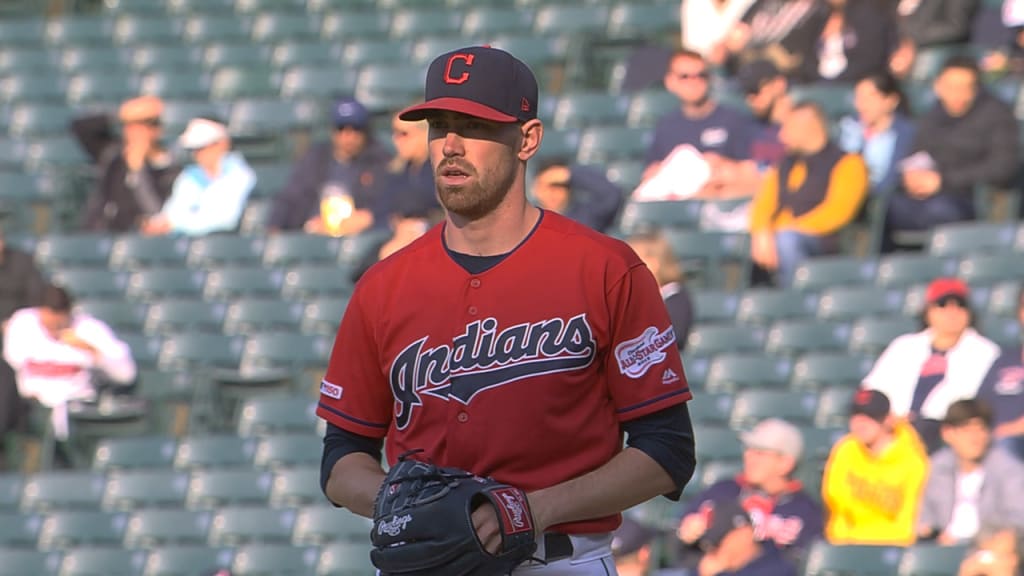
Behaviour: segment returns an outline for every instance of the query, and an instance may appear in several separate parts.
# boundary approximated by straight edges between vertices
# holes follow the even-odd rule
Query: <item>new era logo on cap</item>
[[[538,88],[536,78],[528,66],[507,52],[487,46],[476,46],[451,51],[436,58],[429,67],[426,79],[424,96],[425,102],[402,111],[399,116],[402,120],[413,121],[425,119],[431,112],[445,110],[462,113],[498,122],[524,122],[537,117]]]

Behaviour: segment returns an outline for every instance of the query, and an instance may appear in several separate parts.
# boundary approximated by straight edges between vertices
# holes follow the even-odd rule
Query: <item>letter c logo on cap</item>
[[[464,71],[457,77],[452,76],[452,70],[453,64],[457,61],[464,61],[467,68],[472,66],[475,58],[473,54],[456,53],[449,58],[446,65],[444,77],[445,83],[452,84],[461,84],[467,81],[470,75],[468,71]]]

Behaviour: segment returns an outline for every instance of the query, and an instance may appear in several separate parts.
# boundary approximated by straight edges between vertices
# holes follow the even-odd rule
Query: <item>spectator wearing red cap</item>
[[[993,432],[997,442],[1024,460],[1024,346],[1018,345],[1004,349],[987,374],[978,393],[978,397],[988,402],[994,411]],[[1021,288],[1018,298],[1018,320],[1024,328],[1024,288]]]
[[[952,403],[961,399],[975,397],[986,374],[999,353],[999,347],[971,327],[972,313],[968,306],[969,290],[965,283],[956,278],[938,278],[929,285],[926,292],[926,305],[923,315],[925,328],[919,332],[902,335],[893,340],[880,356],[862,384],[867,388],[882,391],[890,398],[894,415],[910,419],[932,452],[941,445],[940,423]]]

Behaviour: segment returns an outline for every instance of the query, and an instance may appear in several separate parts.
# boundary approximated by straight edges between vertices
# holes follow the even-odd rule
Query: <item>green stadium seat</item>
[[[332,12],[324,15],[320,29],[320,35],[323,40],[348,42],[358,39],[381,39],[387,37],[390,27],[391,13],[387,11],[375,10],[371,11],[356,11]]]
[[[800,265],[794,273],[793,287],[798,290],[807,291],[817,291],[836,286],[847,286],[873,283],[877,273],[875,261],[852,257],[839,257],[812,258]]]
[[[735,428],[751,428],[759,422],[768,418],[780,418],[798,425],[808,424],[813,421],[817,407],[818,398],[815,393],[809,392],[782,390],[768,390],[749,389],[739,391],[736,395],[730,420],[730,427]]]
[[[356,83],[356,71],[349,68],[338,69],[334,64],[328,65],[307,65],[289,69],[282,75],[280,96],[284,98],[308,97],[322,99],[332,98],[340,95],[354,92]]]
[[[236,12],[247,15],[254,14],[258,15],[265,12],[273,12],[284,13],[302,11],[304,8],[305,0],[235,0],[235,7]]]
[[[306,11],[317,14],[334,11],[349,12],[353,11],[357,13],[377,5],[376,0],[306,0]]]
[[[302,304],[281,301],[274,299],[249,299],[236,301],[228,305],[227,312],[224,317],[223,330],[225,334],[233,334],[244,335],[265,332],[276,332],[281,331],[293,333],[298,328],[304,308]]]
[[[185,506],[190,509],[218,509],[228,506],[264,505],[267,501],[273,480],[272,473],[248,469],[230,469],[226,470],[198,470],[193,473]]]
[[[900,313],[905,295],[903,290],[872,286],[838,286],[828,289],[823,292],[819,301],[817,317],[824,320],[850,321],[869,316],[889,316]]]
[[[127,438],[109,438],[100,440],[97,445],[92,460],[92,469],[100,471],[107,471],[156,468],[170,468],[173,463],[177,445],[177,441],[173,438],[165,436],[146,436]]]
[[[143,370],[147,368],[153,368],[157,365],[161,346],[162,346],[162,338],[158,336],[150,336],[140,333],[121,333],[117,336],[126,343],[132,351],[132,355],[138,367]]]
[[[208,274],[203,292],[205,298],[215,300],[231,300],[245,297],[250,298],[255,298],[276,296],[280,291],[284,276],[284,271],[254,266],[248,267],[231,267],[213,270]]]
[[[608,180],[619,187],[624,193],[628,193],[636,188],[642,180],[642,176],[646,166],[644,162],[639,160],[626,160],[622,161],[614,162],[608,164],[605,173]]]
[[[808,353],[840,351],[847,349],[850,333],[850,324],[843,322],[815,319],[811,320],[781,320],[774,323],[768,331],[765,343],[765,350],[770,354],[793,357]]]
[[[355,97],[363,103],[373,113],[388,113],[422,97],[425,70],[420,66],[401,64],[367,64],[360,70],[356,85]]]
[[[294,167],[291,162],[272,162],[274,163],[261,164],[254,167],[254,170],[257,176],[257,185],[252,194],[267,198],[275,196],[281,192],[286,186],[292,174]],[[260,253],[261,257],[267,242],[263,242]]]
[[[0,511],[13,511],[17,509],[21,498],[25,478],[18,474],[8,474],[0,473]]]
[[[121,236],[116,239],[111,249],[110,265],[111,269],[130,269],[184,265],[188,251],[189,239],[185,237],[165,236]]]
[[[336,265],[302,266],[291,269],[286,273],[281,291],[282,296],[290,300],[300,301],[309,301],[320,298],[333,298],[348,297],[354,288],[350,271],[344,268],[340,268]]]
[[[324,236],[299,233],[286,233],[272,235],[267,241],[263,255],[264,264],[274,266],[289,266],[297,264],[316,263],[333,263],[337,260],[340,243],[338,239]]]
[[[254,542],[287,543],[290,539],[297,512],[289,509],[281,510],[265,508],[229,508],[216,511],[207,540],[211,546],[237,546]]]
[[[31,550],[0,548],[0,576],[23,576],[27,575],[38,576],[57,576],[60,569],[63,556],[62,552],[47,552]]]
[[[165,576],[169,574],[215,574],[217,570],[229,570],[235,551],[231,548],[210,548],[203,546],[173,546],[153,549],[149,555],[143,576]]]
[[[319,550],[315,547],[295,547],[288,545],[255,544],[238,548],[231,569],[231,575],[236,576],[260,576],[268,574],[294,576],[312,574],[319,559]]]
[[[132,273],[128,280],[124,295],[133,300],[144,302],[173,298],[196,298],[200,297],[205,276],[205,272],[176,267],[170,268],[156,268],[141,270]]]
[[[864,318],[854,323],[850,339],[850,352],[877,355],[896,337],[901,335],[919,331],[921,327],[915,319],[903,317],[899,318]]]
[[[410,52],[410,60],[413,64],[425,67],[429,65],[438,55],[462,48],[468,45],[477,44],[473,39],[468,38],[458,35],[452,35],[448,36],[433,36],[421,38],[413,43]]]
[[[373,523],[368,519],[357,515],[345,509],[334,508],[330,506],[314,505],[300,509],[294,525],[292,541],[296,545],[323,545],[335,542],[345,542],[365,546],[369,543],[369,534]]]
[[[609,13],[607,7],[599,5],[549,4],[539,7],[534,22],[534,33],[539,36],[579,36],[603,34],[608,26]]]
[[[147,508],[165,508],[180,507],[184,504],[190,478],[186,472],[168,469],[157,469],[128,470],[112,473],[107,482],[103,499],[103,507],[108,510],[133,510]]]
[[[811,545],[804,571],[804,576],[829,576],[836,575],[865,576],[889,576],[895,573],[903,552],[899,547],[855,545],[833,545],[823,541],[818,541]]]
[[[473,6],[464,16],[462,22],[461,36],[469,38],[478,37],[491,37],[502,34],[528,34],[532,28],[534,14],[532,10],[519,8],[495,6]]]
[[[63,550],[79,547],[108,547],[120,545],[129,518],[125,513],[94,511],[67,511],[51,513],[43,521],[38,540],[38,550]]]
[[[705,463],[702,467],[699,479],[702,487],[709,487],[719,482],[734,479],[738,474],[742,472],[743,465],[741,459],[715,459]]]
[[[13,137],[22,138],[42,137],[66,134],[69,124],[72,119],[72,112],[65,104],[21,102],[12,106],[8,118],[8,134]]]
[[[276,43],[291,40],[312,38],[315,34],[314,22],[305,13],[299,12],[290,13],[274,12],[260,12],[253,20],[251,30],[251,37],[254,42],[259,44]]]
[[[376,253],[380,248],[390,237],[390,231],[379,229],[371,229],[355,235],[342,237],[338,254],[338,263],[352,269],[362,264],[371,253]]]
[[[838,427],[821,427],[814,425],[800,427],[804,442],[804,454],[808,461],[821,461],[827,459],[833,447],[848,431],[845,425]],[[824,471],[822,470],[813,471],[819,475]],[[848,403],[852,395],[852,390],[847,398]]]
[[[204,435],[184,437],[180,440],[173,464],[176,469],[190,469],[229,468],[251,466],[258,443],[255,439],[238,437],[233,435]]]
[[[318,465],[297,468],[284,469],[276,471],[274,481],[269,500],[271,505],[278,508],[293,508],[322,503],[326,500],[319,483],[319,477],[320,466]]]
[[[803,355],[796,362],[793,369],[793,377],[791,381],[791,388],[803,390],[813,390],[835,385],[858,386],[873,364],[873,358],[865,356],[854,356],[844,352],[824,352]]]
[[[239,228],[240,233],[247,235],[258,235],[266,232],[266,224],[270,208],[270,202],[264,199],[254,198],[250,197],[244,210]]]
[[[181,30],[175,25],[177,21],[158,14],[136,15],[124,14],[117,19],[114,26],[112,37],[117,44],[128,46],[139,44],[178,44],[181,40]]]
[[[917,544],[905,550],[899,563],[898,576],[957,576],[959,569],[969,550],[966,545],[941,546],[932,544]]]
[[[25,147],[23,157],[24,166],[29,172],[38,173],[49,170],[66,171],[71,172],[86,168],[88,162],[88,158],[78,142],[69,136],[54,136],[43,139],[37,139],[32,141]]]
[[[317,567],[317,574],[323,576],[361,576],[370,570],[369,552],[370,548],[369,544],[357,542],[334,542],[323,547]]]
[[[999,345],[1007,348],[1019,346],[1022,340],[1022,329],[1019,319],[1014,317],[1008,317],[986,315],[979,318],[978,326],[981,332],[988,338]]]
[[[331,66],[340,59],[340,51],[337,47],[317,40],[295,40],[278,43],[274,48],[271,54],[271,63],[275,69],[281,70],[293,67],[324,66]]]
[[[880,286],[899,288],[905,288],[918,284],[926,284],[939,277],[952,276],[957,273],[957,260],[950,258],[944,258],[922,254],[893,254],[884,256],[880,259],[876,275],[876,284]]]
[[[291,396],[263,396],[245,400],[239,413],[237,432],[242,437],[265,436],[290,433],[309,434],[316,430],[318,418],[315,414],[316,402],[307,398]]]
[[[133,46],[130,56],[130,66],[137,73],[158,73],[191,72],[195,73],[201,70],[200,57],[200,52],[195,46],[181,45],[166,45],[158,44]]]
[[[579,145],[580,136],[580,132],[576,130],[559,130],[553,129],[549,130],[545,127],[542,146],[538,151],[537,156],[541,159],[547,159],[551,158],[563,161],[567,159],[570,161],[576,157]]]
[[[705,425],[726,425],[731,415],[735,395],[727,392],[699,392],[687,403],[691,417],[696,424]]]
[[[15,512],[0,512],[0,550],[11,548],[35,548],[37,543],[44,517],[36,514],[26,514]],[[0,568],[0,575],[4,570]]]
[[[927,247],[927,252],[933,256],[948,257],[959,257],[975,254],[984,254],[1003,251],[1010,251],[1016,235],[1017,223],[969,222],[961,222],[938,226],[932,230]]]
[[[719,392],[727,392],[756,387],[773,387],[780,388],[788,384],[791,377],[793,363],[790,359],[753,353],[739,353],[735,352],[716,355],[710,366],[705,388],[710,391]]]
[[[197,70],[191,70],[166,69],[147,73],[140,81],[140,93],[151,95],[170,100],[196,100],[207,99],[209,92],[208,78]]]
[[[156,547],[198,545],[205,543],[212,523],[214,513],[210,511],[194,511],[179,509],[148,509],[135,511],[129,520],[123,541],[124,547],[132,549],[151,549]]]
[[[293,433],[268,436],[261,438],[255,454],[254,462],[256,466],[269,469],[280,469],[316,466],[320,463],[323,450],[321,438],[317,435],[308,433]]]
[[[710,358],[700,355],[691,355],[684,353],[681,356],[687,383],[691,390],[702,390],[704,386],[710,366]]]
[[[164,0],[167,12],[171,14],[180,14],[184,15],[199,14],[221,14],[233,12],[234,8],[235,0]]]
[[[286,332],[254,334],[247,339],[241,362],[243,371],[247,369],[287,369],[298,370],[316,367],[325,367],[331,351],[333,339],[321,336],[292,334]]]
[[[648,130],[621,126],[597,126],[585,129],[580,138],[580,145],[576,160],[585,164],[597,164],[614,160],[641,159],[647,148],[652,134]]]
[[[818,304],[818,298],[816,294],[810,294],[792,290],[787,291],[774,289],[752,289],[744,292],[740,300],[736,317],[738,322],[745,324],[768,325],[780,320],[798,320],[812,317]]]
[[[177,370],[196,368],[237,368],[240,359],[242,354],[243,340],[239,337],[215,334],[176,334],[167,337],[162,345],[158,362],[158,366],[162,369]]]
[[[5,102],[25,102],[42,103],[49,102],[54,103],[63,102],[65,98],[66,87],[61,80],[50,77],[31,76],[23,74],[0,79],[0,97]]]
[[[300,328],[302,333],[326,336],[335,336],[342,317],[348,305],[349,298],[345,296],[331,297],[318,298],[308,303],[304,310]]]
[[[1012,316],[1016,314],[1020,306],[1021,288],[1019,282],[1011,281],[1007,281],[997,283],[991,287],[985,313],[995,316]]]
[[[667,114],[679,109],[680,103],[676,96],[664,90],[651,90],[634,94],[630,97],[627,115],[627,125],[635,127],[653,128],[658,121]]]
[[[165,133],[180,134],[191,119],[200,116],[209,116],[221,118],[227,118],[229,110],[229,103],[217,102],[212,102],[205,100],[167,100],[165,104],[162,118]]]
[[[106,267],[113,244],[112,238],[106,235],[92,234],[69,234],[67,235],[53,235],[42,237],[36,245],[34,256],[37,264],[45,269],[68,268]]]
[[[233,14],[196,14],[186,18],[183,30],[183,41],[193,45],[198,45],[218,43],[228,43],[243,44],[249,42],[248,21]]]
[[[687,342],[686,351],[690,354],[701,354],[708,355],[726,352],[739,351],[758,351],[763,349],[766,332],[763,328],[728,324],[724,325],[714,324],[710,325],[697,325],[692,328]]]
[[[45,20],[36,18],[5,18],[0,24],[0,35],[4,40],[4,44],[10,46],[25,46],[33,48],[39,48],[45,33]]]
[[[198,299],[184,299],[182,300],[160,300],[150,305],[145,321],[145,332],[149,334],[158,335],[188,332],[220,332],[222,324],[226,314],[227,304],[216,302],[208,302]]]
[[[0,71],[5,76],[26,75],[30,76],[35,74],[44,73],[57,74],[57,55],[51,51],[37,47],[5,45],[0,51]]]
[[[187,260],[187,265],[194,268],[210,269],[228,266],[252,266],[259,265],[266,240],[261,237],[253,237],[234,235],[212,235],[194,239],[190,245]]]
[[[107,17],[97,16],[76,15],[72,16],[52,18],[47,21],[44,36],[47,43],[51,45],[76,45],[105,44],[109,43],[113,30],[113,21]]]
[[[451,36],[458,36],[461,25],[461,13],[457,11],[437,10],[436,7],[422,9],[398,9],[392,13],[390,36],[395,39]]]
[[[962,260],[959,267],[959,275],[969,286],[984,286],[1006,281],[1020,280],[1024,275],[1024,253],[1005,252],[992,254],[969,256]]]
[[[938,74],[947,58],[964,51],[964,46],[960,44],[949,44],[947,45],[935,45],[923,47],[916,52],[913,65],[906,80],[907,84],[929,86]]]
[[[212,99],[220,101],[232,101],[244,98],[272,98],[278,94],[279,88],[267,68],[260,66],[241,67],[237,66],[220,67],[212,74],[210,93]]]
[[[717,290],[693,290],[691,295],[696,323],[702,324],[717,323],[733,323],[736,317],[741,296],[735,292],[729,292]]]
[[[97,509],[101,501],[106,482],[105,475],[97,472],[83,471],[73,471],[69,472],[42,472],[28,477],[24,483],[20,505],[22,511],[35,512],[47,512],[57,510],[86,509]]]
[[[65,553],[60,571],[61,576],[135,576],[141,572],[145,566],[147,555],[146,551],[134,551],[118,549],[82,548],[69,551]]]
[[[566,93],[560,96],[554,114],[553,126],[558,129],[579,128],[601,125],[610,125],[621,124],[625,121],[628,104],[628,100],[620,96],[601,92],[582,91]]]
[[[850,406],[854,393],[858,389],[859,381],[855,384],[832,385],[822,389],[819,394],[818,405],[814,420],[815,425],[824,428],[845,428],[848,424]]]
[[[82,73],[104,73],[108,74],[128,71],[130,60],[125,52],[115,47],[109,46],[70,46],[63,49],[59,58],[59,64],[65,75],[70,75]]]
[[[678,34],[680,23],[680,8],[670,3],[631,4],[625,3],[620,3],[613,6],[608,19],[607,38],[615,40],[648,40],[670,34]]]

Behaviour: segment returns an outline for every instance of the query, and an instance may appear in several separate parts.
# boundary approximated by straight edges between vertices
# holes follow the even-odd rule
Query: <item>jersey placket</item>
[[[448,409],[447,453],[452,457],[470,462],[475,460],[484,443],[475,419],[483,416],[472,413],[471,403],[464,404],[456,397],[453,383],[452,393],[449,394]],[[462,302],[462,313],[457,316],[464,329],[473,323],[482,321],[485,317],[482,311],[482,280],[477,276],[472,276],[464,282],[464,296]]]

